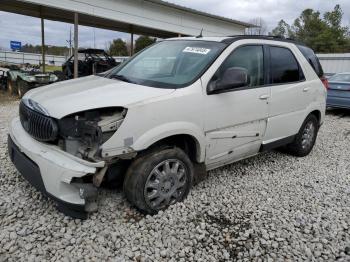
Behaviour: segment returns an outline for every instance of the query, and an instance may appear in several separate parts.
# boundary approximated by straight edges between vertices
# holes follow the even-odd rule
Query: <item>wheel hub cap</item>
[[[180,160],[174,159],[170,159],[162,162],[155,167],[150,173],[147,179],[144,190],[144,194],[146,202],[149,206],[153,208],[158,210],[175,203],[179,201],[182,197],[184,193],[186,182],[187,184],[187,171],[184,164]]]
[[[305,149],[310,147],[311,146],[314,139],[315,133],[315,127],[313,122],[308,122],[305,127],[303,133],[301,143],[302,141],[302,148]]]

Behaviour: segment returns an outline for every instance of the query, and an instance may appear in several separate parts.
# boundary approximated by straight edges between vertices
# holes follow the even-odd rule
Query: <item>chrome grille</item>
[[[55,120],[49,117],[35,111],[26,106],[22,101],[19,108],[20,121],[23,127],[32,137],[40,141],[46,142],[53,141],[57,138],[58,129],[57,124]]]

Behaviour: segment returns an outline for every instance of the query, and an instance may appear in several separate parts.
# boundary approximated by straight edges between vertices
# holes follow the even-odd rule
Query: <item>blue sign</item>
[[[11,49],[15,51],[16,50],[21,50],[21,42],[15,41],[10,41],[10,45]]]

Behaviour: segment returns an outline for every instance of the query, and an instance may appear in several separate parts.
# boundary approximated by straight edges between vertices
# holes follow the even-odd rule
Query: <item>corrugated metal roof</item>
[[[224,36],[234,34],[244,34],[244,29],[252,25],[243,22],[211,14],[159,0],[131,0],[127,1],[113,0],[66,0],[62,1],[46,0],[0,0],[0,10],[10,12],[57,21],[73,23],[73,12],[79,13],[79,24],[92,27],[101,28],[123,32],[132,32],[141,35],[148,35],[163,38],[173,37],[179,35],[198,35],[201,29],[203,29],[203,35]]]
[[[350,58],[350,53],[331,53],[327,54],[317,54],[317,55],[320,59],[327,58],[340,58],[338,59],[345,58]]]
[[[331,53],[333,54],[316,54],[319,59],[325,73],[335,73],[350,72],[350,53],[345,53],[337,54]]]
[[[229,23],[233,23],[246,27],[256,27],[255,25],[245,22],[240,21],[225,17],[212,14],[194,9],[186,7],[176,4],[161,0],[143,0],[146,1],[151,2],[153,3],[162,5],[180,10],[182,11],[189,12],[196,14],[201,15],[215,19],[221,20]]]

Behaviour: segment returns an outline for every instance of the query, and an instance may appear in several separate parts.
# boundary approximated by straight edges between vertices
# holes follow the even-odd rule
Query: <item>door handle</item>
[[[309,90],[308,86],[307,88],[306,86],[303,90],[303,92],[308,92]]]
[[[267,100],[270,96],[267,94],[263,95],[262,95],[258,98],[261,100]]]

